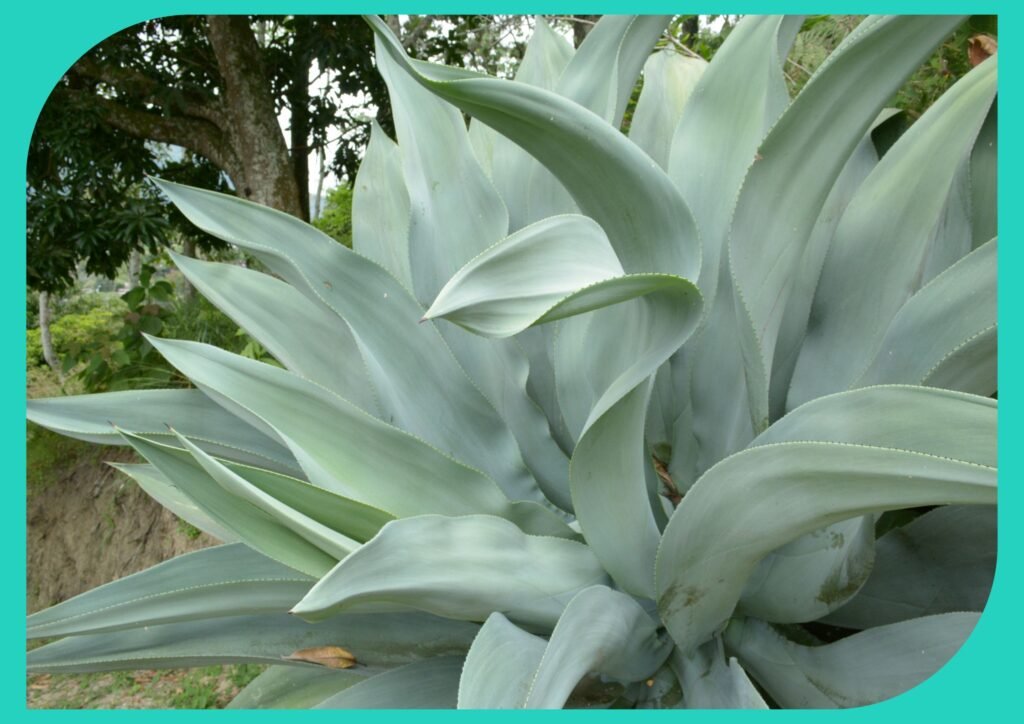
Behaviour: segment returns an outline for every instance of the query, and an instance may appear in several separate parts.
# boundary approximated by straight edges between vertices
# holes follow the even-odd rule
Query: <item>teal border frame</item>
[[[24,337],[21,332],[25,271],[24,172],[29,139],[41,105],[62,73],[94,44],[122,28],[150,18],[176,14],[401,12],[406,13],[501,13],[728,12],[732,13],[825,12],[936,14],[960,12],[998,14],[1003,45],[1000,62],[999,229],[1011,242],[1000,245],[999,276],[1000,374],[1000,434],[999,553],[996,580],[991,599],[974,633],[951,662],[928,681],[895,699],[872,706],[825,715],[832,721],[905,721],[908,717],[944,722],[1019,710],[1017,644],[1024,642],[1021,623],[1014,623],[1014,607],[1022,587],[1016,574],[1021,567],[1022,531],[1013,522],[1021,512],[1021,490],[1016,488],[1022,458],[1012,441],[1021,433],[1019,379],[1010,373],[1022,362],[1020,325],[1021,289],[1013,283],[1021,268],[1021,207],[1012,201],[1021,189],[1021,100],[1021,38],[1024,4],[1001,0],[983,2],[906,0],[846,2],[807,2],[803,0],[702,0],[694,4],[656,0],[545,1],[527,0],[358,0],[351,2],[320,0],[152,0],[144,4],[122,0],[93,3],[52,0],[43,4],[17,0],[6,9],[7,32],[0,48],[1,68],[6,69],[6,110],[0,114],[0,205],[2,224],[2,334],[11,346],[0,363],[5,371],[0,422],[8,477],[2,493],[5,578],[18,584],[2,602],[6,623],[0,629],[0,640],[8,653],[2,685],[4,711],[20,720],[45,721],[68,716],[87,719],[112,715],[105,711],[58,712],[26,709],[24,681],[25,547],[26,536],[24,414]],[[530,718],[530,722],[621,716],[623,712],[493,712],[377,712],[373,721],[400,721],[414,715],[418,721]],[[696,711],[624,714],[627,718],[680,716],[692,721],[736,721],[759,716],[787,722],[823,715],[817,712],[779,711],[768,714]],[[141,720],[169,717],[178,722],[194,713],[149,711],[115,715]],[[268,712],[222,712],[205,716],[275,719],[296,714]],[[339,716],[331,713],[309,713],[301,716]]]

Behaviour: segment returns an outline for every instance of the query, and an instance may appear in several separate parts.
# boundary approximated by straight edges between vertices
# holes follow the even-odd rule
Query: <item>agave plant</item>
[[[946,663],[972,631],[990,588],[996,554],[995,57],[977,66],[893,143],[887,100],[962,19],[953,17],[871,17],[861,23],[791,102],[780,66],[802,23],[798,17],[746,17],[710,63],[655,48],[668,17],[603,18],[577,52],[540,21],[514,82],[411,60],[381,20],[370,18],[395,117],[397,144],[376,127],[355,185],[353,252],[290,216],[230,197],[167,183],[159,185],[195,225],[256,257],[270,273],[175,257],[190,282],[266,347],[282,366],[264,364],[198,343],[153,339],[152,343],[197,389],[129,392],[32,401],[28,413],[37,423],[81,439],[130,445],[148,462],[118,466],[163,505],[224,542],[116,581],[29,617],[30,637],[64,637],[28,653],[29,671],[73,672],[240,662],[271,664],[234,702],[237,707],[847,707],[883,700],[917,685]],[[626,135],[619,128],[640,71],[644,85]]]

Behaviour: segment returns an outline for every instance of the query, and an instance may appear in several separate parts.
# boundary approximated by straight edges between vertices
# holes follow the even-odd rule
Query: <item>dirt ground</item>
[[[144,569],[169,558],[216,543],[214,539],[185,524],[150,499],[133,481],[106,465],[104,461],[130,462],[135,458],[124,448],[87,448],[76,444],[60,450],[64,460],[54,460],[53,450],[46,460],[29,458],[29,487],[27,501],[27,609],[29,613],[62,601],[101,584]],[[254,666],[217,666],[183,671],[147,671],[76,675],[29,675],[27,685],[28,708],[221,708],[260,670]],[[30,434],[50,435],[38,429]]]

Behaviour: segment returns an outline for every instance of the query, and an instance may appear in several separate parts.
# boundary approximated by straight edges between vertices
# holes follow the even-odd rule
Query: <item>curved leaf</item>
[[[240,544],[230,544],[189,553],[91,590],[28,617],[27,632],[29,638],[49,637],[104,632],[201,618],[285,612],[306,593],[315,581]]]
[[[831,644],[814,647],[801,646],[786,640],[768,625],[753,619],[731,624],[726,633],[726,641],[747,669],[780,705],[789,708],[826,708],[863,706],[885,700],[909,690],[929,678],[952,658],[973,630],[978,618],[976,613],[951,613],[911,620],[858,633]]]
[[[921,276],[933,230],[943,212],[955,171],[970,152],[996,91],[996,66],[994,58],[972,70],[937,101],[888,151],[846,207],[823,267],[812,311],[815,323],[809,326],[794,373],[789,399],[791,407],[818,396],[852,386],[878,350],[888,325],[903,305],[921,285]]]
[[[738,306],[740,336],[753,428],[758,433],[768,425],[768,387],[778,330],[806,243],[824,202],[842,168],[883,105],[937,45],[964,18],[945,16],[892,16],[864,21],[829,57],[774,126],[759,149],[760,159],[749,168],[730,227],[729,258]],[[861,336],[846,328],[846,334],[862,343]],[[824,277],[818,288],[832,293]],[[880,191],[869,179],[863,186]]]
[[[401,161],[397,146],[373,119],[371,123],[370,139],[356,177],[352,198],[352,235],[353,249],[379,264],[408,289],[413,289],[408,246],[410,202],[402,174]]]
[[[580,414],[587,414],[570,468],[572,506],[590,546],[619,585],[638,595],[653,596],[652,570],[659,534],[651,509],[644,473],[647,464],[642,455],[643,424],[650,388],[643,383],[684,341],[699,320],[699,291],[686,280],[666,275],[638,274],[621,276],[621,269],[599,226],[584,217],[566,215],[533,224],[487,250],[461,269],[441,292],[426,316],[444,316],[481,334],[511,335],[529,326],[638,298],[633,307],[621,313],[631,324],[611,324],[607,315],[582,322],[587,345],[615,337],[622,354],[594,354],[589,346],[567,344],[568,352],[592,357],[588,367],[577,370],[576,386],[588,386],[590,394],[573,399]],[[635,432],[634,455],[622,456],[619,444]],[[556,360],[556,369],[568,367],[568,361]]]
[[[343,690],[365,679],[368,673],[359,669],[348,669],[342,670],[326,668],[318,669],[271,665],[254,679],[227,705],[226,709],[284,709],[311,708]]]
[[[673,651],[670,662],[684,693],[684,707],[690,709],[768,709],[767,705],[735,658],[726,658],[721,638],[716,637],[711,641],[705,643],[690,655],[684,655],[677,648]]]
[[[73,673],[146,668],[179,668],[224,663],[280,664],[313,670],[316,665],[287,659],[294,651],[317,646],[342,646],[354,655],[363,672],[386,668],[422,659],[432,661],[434,657],[461,654],[468,650],[479,626],[416,613],[406,614],[345,615],[314,625],[285,614],[228,617],[157,625],[124,631],[68,637],[30,651],[26,657],[29,672]]]
[[[565,539],[526,535],[510,522],[497,517],[477,515],[451,518],[433,514],[397,520],[384,526],[379,534],[323,577],[291,611],[309,620],[321,620],[338,611],[387,611],[417,609],[456,619],[483,622],[493,611],[501,611],[512,619],[532,626],[553,627],[565,606],[581,588],[608,580],[588,547]]]
[[[895,449],[835,443],[792,442],[757,447],[731,456],[704,475],[685,496],[664,532],[656,564],[658,607],[665,625],[684,652],[693,651],[727,621],[758,561],[771,551],[804,534],[845,519],[885,510],[943,504],[994,504],[997,477],[992,467]]]
[[[91,442],[110,445],[126,444],[114,426],[166,444],[179,444],[167,426],[173,427],[197,442],[211,454],[249,464],[271,466],[276,470],[294,475],[301,470],[287,448],[243,422],[197,390],[140,390],[27,400],[28,419],[60,434]]]
[[[586,108],[599,116],[616,129],[620,126],[637,79],[655,43],[672,18],[667,15],[603,15],[588,33],[560,77],[556,89],[558,94]]]
[[[933,388],[898,386],[883,386],[830,395],[805,404],[779,420],[752,442],[752,446],[806,440],[879,446],[918,452],[995,467],[997,408],[994,400]],[[822,617],[852,597],[871,573],[874,561],[874,518],[868,515],[862,519],[843,521],[798,539],[764,557],[748,582],[740,605],[744,613],[770,621],[784,623],[811,621]]]
[[[524,706],[528,708],[559,708],[563,706],[581,679],[588,674],[594,673],[628,682],[645,679],[653,675],[666,660],[672,649],[671,640],[660,634],[656,622],[629,596],[598,584],[579,592],[566,607],[551,635],[548,645],[538,666]]]
[[[179,489],[157,468],[150,464],[129,464],[107,463],[133,480],[160,505],[191,525],[224,543],[233,543],[241,541],[237,534],[214,519]]]
[[[250,360],[198,343],[152,339],[153,344],[171,363],[202,388],[209,388],[259,417],[287,442],[314,484],[399,517],[434,512],[485,512],[509,516],[540,533],[556,533],[565,526],[557,516],[534,502],[512,505],[489,477],[460,463],[418,439],[371,416],[341,398],[282,369]],[[420,481],[415,489],[409,489],[409,481]],[[321,420],[332,420],[331,426],[323,426]]]
[[[541,324],[550,310],[572,294],[584,288],[623,275],[622,268],[600,226],[587,216],[563,215],[544,219],[516,232],[480,253],[455,273],[440,291],[424,315],[424,319],[443,317],[478,334],[496,337],[512,336],[533,324]]]
[[[136,451],[165,475],[179,491],[188,497],[207,515],[219,525],[227,529],[241,541],[264,555],[315,578],[319,577],[331,569],[338,560],[336,554],[326,552],[286,525],[276,517],[240,499],[231,491],[226,489],[186,451],[155,443],[124,431],[124,436]]]
[[[673,184],[649,157],[604,120],[567,99],[542,89],[459,70],[410,60],[385,24],[376,17],[367,18],[388,54],[412,77],[439,96],[495,129],[539,159],[563,184],[585,214],[595,219],[604,229],[627,272],[658,271],[694,279],[699,269],[700,245],[692,216]],[[592,183],[595,178],[603,179],[601,184]]]
[[[204,230],[254,254],[273,271],[309,297],[330,308],[349,324],[361,350],[379,397],[382,418],[487,473],[513,498],[543,501],[543,497],[522,460],[518,446],[505,421],[457,363],[445,342],[433,325],[416,325],[423,311],[408,290],[378,265],[355,253],[295,217],[232,197],[160,181],[160,187],[191,221]]]
[[[234,265],[201,261],[171,253],[172,261],[201,294],[256,339],[286,368],[336,393],[374,416],[381,417],[375,392],[356,342],[346,324],[328,309],[306,297],[288,284],[270,276]]]
[[[703,59],[680,55],[668,48],[650,55],[644,66],[642,90],[630,123],[629,138],[648,154],[661,168],[668,170],[671,144],[674,131],[678,125],[685,106],[701,76],[708,64]]]
[[[459,678],[464,658],[449,656],[414,662],[389,671],[380,673],[359,682],[320,703],[316,709],[451,709],[456,707]]]
[[[590,673],[628,682],[649,678],[664,663],[672,648],[670,640],[659,634],[657,624],[634,600],[620,592],[598,585],[581,590],[565,608],[548,642],[518,628],[499,613],[491,614],[467,656],[459,690],[459,708],[562,708],[581,680]]]
[[[992,395],[997,389],[996,349],[997,343],[997,241],[993,239],[974,250],[914,294],[894,316],[874,358],[856,382],[856,386],[884,383],[926,384],[961,390],[981,395]]]
[[[849,628],[865,628],[894,623],[920,616],[961,611],[982,611],[989,596],[996,565],[996,509],[984,506],[974,507],[947,506],[930,511],[904,526],[892,529],[877,541],[874,569],[864,586],[852,600],[826,618],[829,623]]]
[[[528,696],[535,672],[544,654],[547,644],[543,638],[524,631],[511,622],[501,612],[493,612],[486,620],[468,652],[460,678],[458,696],[458,709],[505,709],[522,708]]]

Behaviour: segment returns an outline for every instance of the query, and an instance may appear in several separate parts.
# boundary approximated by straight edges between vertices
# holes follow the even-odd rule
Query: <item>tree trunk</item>
[[[681,29],[684,34],[683,42],[688,48],[693,49],[697,40],[699,32],[699,15],[692,15],[685,19],[681,25]]]
[[[322,146],[318,151],[317,155],[318,161],[318,179],[314,204],[314,209],[311,218],[316,219],[321,216],[323,209],[323,187],[326,175],[325,150]]]
[[[42,290],[39,294],[39,312],[38,319],[42,349],[45,361],[57,375],[62,384],[64,379],[61,365],[54,351],[50,326],[50,314],[49,293]]]
[[[255,202],[270,206],[305,219],[309,211],[302,208],[301,197],[285,139],[278,123],[274,102],[256,38],[245,16],[208,16],[208,34],[224,84],[224,105],[232,147],[237,157],[238,169],[228,170],[239,196]]]
[[[128,282],[129,288],[133,288],[139,285],[140,280],[142,263],[141,258],[141,253],[138,249],[134,249],[129,258],[127,273],[128,273]]]
[[[303,212],[301,218],[309,222],[310,216],[309,177],[309,136],[310,132],[309,91],[309,72],[311,65],[311,58],[306,49],[306,39],[310,32],[310,21],[308,16],[295,16],[295,35],[294,46],[297,50],[293,63],[291,83],[287,96],[290,110],[291,159],[301,207]]]
[[[574,20],[573,27],[573,33],[574,45],[578,48],[592,29],[594,25],[599,19],[601,15],[580,15],[576,14],[571,16]]]
[[[195,295],[195,288],[183,274],[181,280],[181,289],[180,296],[183,301],[189,301],[193,299]],[[189,237],[183,240],[182,251],[183,256],[195,258],[195,241]]]

